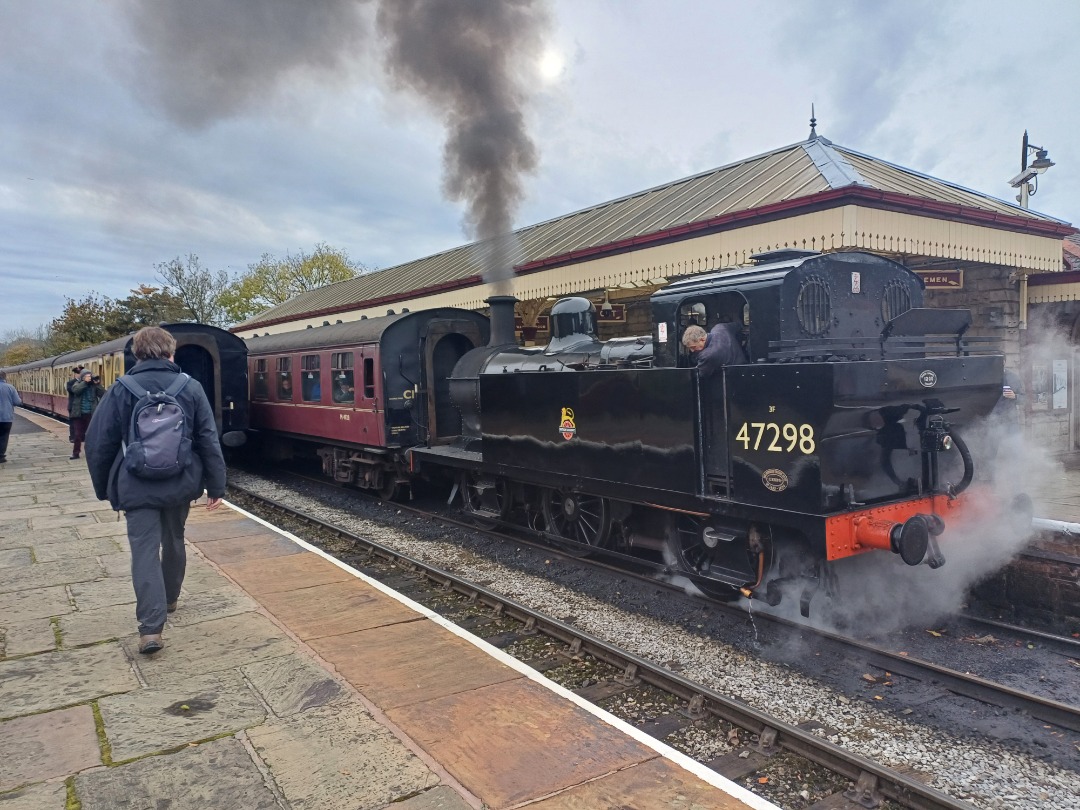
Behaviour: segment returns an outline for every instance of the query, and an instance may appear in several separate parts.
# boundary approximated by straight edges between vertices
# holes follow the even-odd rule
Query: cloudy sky
[[[194,252],[209,268],[240,272],[266,252],[281,256],[326,242],[370,267],[386,267],[458,245],[499,219],[471,200],[477,175],[500,193],[513,226],[527,225],[805,139],[811,103],[816,105],[819,133],[842,145],[1011,201],[1024,129],[1054,160],[1030,207],[1080,225],[1079,2],[1052,0],[1035,5],[999,0],[520,0],[494,5],[486,0],[0,0],[0,269],[4,298],[0,335],[41,326],[60,314],[66,300],[94,292],[116,298],[155,278],[154,264]],[[472,14],[496,44],[481,50],[482,62],[447,68],[446,35]],[[511,171],[494,178],[469,145],[494,138]],[[468,117],[479,86],[483,109],[498,108],[502,129],[493,133]],[[443,163],[448,138],[457,158]]]

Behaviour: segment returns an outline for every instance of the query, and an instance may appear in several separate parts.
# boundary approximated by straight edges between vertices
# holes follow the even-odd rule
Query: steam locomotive
[[[451,308],[399,314],[248,339],[252,422],[267,453],[279,457],[314,448],[328,477],[391,497],[419,477],[450,476],[467,512],[477,521],[522,524],[574,554],[603,550],[654,559],[712,596],[753,596],[774,604],[795,587],[803,613],[836,561],[874,551],[896,553],[909,565],[945,563],[938,537],[979,506],[973,458],[963,434],[988,415],[1001,394],[1003,358],[993,341],[966,335],[972,321],[968,310],[924,308],[920,277],[896,262],[871,254],[776,251],[755,257],[752,265],[679,279],[652,296],[652,334],[603,342],[597,338],[595,309],[586,298],[564,298],[551,309],[551,340],[545,347],[519,347],[514,338],[514,298],[490,298],[491,318]],[[702,374],[679,338],[690,324],[709,328],[723,322],[740,334],[749,361]]]

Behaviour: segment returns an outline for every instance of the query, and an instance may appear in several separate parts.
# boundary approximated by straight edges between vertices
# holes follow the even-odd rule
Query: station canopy
[[[521,298],[571,294],[614,284],[645,286],[657,276],[688,274],[746,262],[753,252],[788,247],[822,250],[867,249],[896,257],[919,256],[940,260],[962,259],[1044,271],[1061,269],[1061,239],[1076,230],[1065,222],[838,145],[813,132],[808,140],[516,230],[513,241],[513,290]],[[274,326],[274,331],[319,324],[323,318],[356,318],[362,313],[383,314],[389,306],[458,306],[478,309],[493,290],[481,277],[488,245],[475,242],[301,294],[232,328],[239,334]]]

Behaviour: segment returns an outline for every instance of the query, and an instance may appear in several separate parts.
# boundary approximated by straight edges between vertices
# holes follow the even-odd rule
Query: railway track
[[[1080,734],[1080,707],[1009,686],[869,642],[815,628],[768,613],[754,613],[754,621],[783,636],[778,642],[789,646],[801,642],[810,634],[821,653],[862,659],[868,667],[879,670],[884,681],[887,676],[897,675],[1004,710],[1020,711],[1042,722]],[[613,571],[674,592],[684,593],[684,586],[670,583],[665,566],[650,564],[639,559],[601,549],[585,560],[575,555],[568,555],[551,545],[524,532],[512,534],[406,504],[394,503],[397,509],[473,531],[481,531],[504,540],[541,549],[546,554],[556,554],[593,566]],[[976,622],[1039,642],[1053,643],[1065,649],[1067,654],[1080,656],[1080,640],[975,617],[964,617],[969,621]],[[710,600],[713,609],[726,612],[742,622],[747,612],[741,607]],[[326,484],[318,479],[306,479],[318,484]]]
[[[788,724],[735,699],[687,679],[673,669],[651,662],[468,580],[337,527],[315,517],[245,491],[244,496],[266,512],[311,528],[318,535],[342,540],[364,562],[389,566],[393,587],[416,588],[421,581],[434,590],[434,599],[454,595],[482,612],[467,611],[461,624],[505,649],[523,647],[526,661],[543,670],[557,668],[560,660],[587,656],[608,668],[609,674],[579,688],[579,695],[604,700],[641,685],[673,697],[678,706],[643,728],[653,733],[695,722],[731,727],[725,734],[742,744],[737,751],[706,763],[732,778],[743,777],[779,755],[799,757],[840,777],[849,786],[832,798],[872,808],[884,800],[898,807],[925,808],[958,808],[971,806],[923,784],[918,778],[874,762],[826,740],[827,729]],[[1072,729],[1080,724],[1075,709],[959,673],[942,672],[940,668],[922,668],[920,661],[888,659],[880,662],[895,671],[912,673],[911,677],[948,678],[955,692],[1029,712]],[[527,640],[541,636],[562,646],[553,659],[536,655],[536,647]],[[452,605],[446,608],[451,614],[462,609]],[[517,623],[511,627],[500,624],[503,620]],[[838,636],[833,643],[847,643]]]

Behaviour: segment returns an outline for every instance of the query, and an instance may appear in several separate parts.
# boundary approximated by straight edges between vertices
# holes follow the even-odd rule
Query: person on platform
[[[0,370],[0,463],[7,463],[6,454],[14,417],[14,407],[23,405],[16,389],[6,381],[6,373]]]
[[[92,371],[88,368],[82,370],[79,378],[72,385],[70,391],[70,398],[69,423],[73,428],[73,447],[70,459],[79,459],[82,446],[94,412],[105,393],[105,388],[101,385],[100,378],[93,375]]]
[[[701,326],[691,325],[685,330],[681,339],[684,346],[693,354],[701,376],[709,376],[719,371],[724,366],[748,363],[746,354],[739,341],[740,325],[734,322],[716,324],[707,334]]]
[[[74,422],[72,418],[74,409],[74,396],[71,391],[74,385],[79,379],[82,372],[82,367],[77,365],[72,368],[71,377],[66,384],[66,388],[68,395],[68,408],[69,442],[74,442]]]
[[[173,477],[153,481],[135,476],[124,463],[123,443],[127,441],[135,397],[123,384],[112,384],[98,407],[86,437],[86,458],[96,495],[101,500],[108,500],[116,511],[125,511],[140,638],[139,653],[152,654],[163,648],[162,634],[168,614],[176,610],[186,568],[184,529],[191,503],[206,490],[208,511],[218,508],[225,493],[226,470],[213,412],[202,386],[193,378],[175,395],[188,423],[192,442],[190,463]],[[132,351],[138,361],[129,374],[147,391],[165,391],[181,371],[173,361],[177,341],[166,331],[158,327],[146,327],[138,331],[132,340]]]

